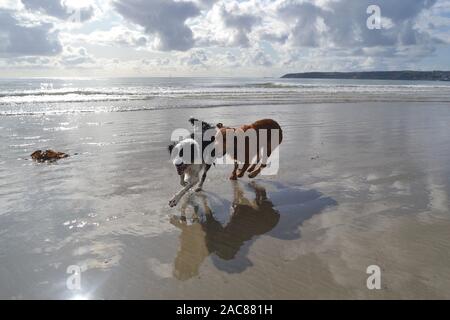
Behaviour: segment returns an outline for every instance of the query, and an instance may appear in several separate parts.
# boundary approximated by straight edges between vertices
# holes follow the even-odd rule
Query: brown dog
[[[239,128],[226,127],[221,123],[217,124],[218,131],[215,138],[216,150],[221,150],[220,154],[215,155],[219,157],[227,154],[232,156],[234,160],[234,169],[230,178],[232,180],[243,177],[246,172],[248,172],[248,178],[255,178],[267,165],[266,160],[281,143],[283,138],[282,130],[279,124],[275,121],[271,119],[262,119],[264,120],[259,120],[249,125],[244,125]],[[245,138],[245,155],[238,155],[238,140],[236,137],[240,135]],[[249,133],[249,130],[254,130],[256,133],[256,148],[250,146],[250,139],[245,137],[246,133]],[[267,132],[267,149],[260,143],[262,131]],[[272,130],[277,130],[279,139],[278,143],[273,144],[271,140]],[[234,137],[234,142],[227,145],[227,135]],[[234,146],[234,152],[230,153],[229,147]],[[240,161],[243,165],[242,168],[238,171]],[[261,157],[261,156],[265,150],[267,157]],[[256,154],[250,151],[255,150]]]

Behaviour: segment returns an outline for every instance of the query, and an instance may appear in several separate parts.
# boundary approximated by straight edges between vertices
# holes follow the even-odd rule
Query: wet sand
[[[448,105],[436,103],[384,103],[370,103],[237,107],[12,117],[2,117],[0,128],[0,299],[39,298],[62,299],[78,298],[101,299],[313,299],[450,298],[450,218],[449,214],[450,112]],[[177,174],[169,161],[166,146],[173,128],[188,127],[189,116],[230,125],[249,123],[259,118],[272,117],[282,125],[285,138],[280,150],[281,169],[276,177],[260,177],[254,181],[243,179],[237,183],[229,181],[230,166],[211,169],[203,193],[189,195],[174,209],[166,204],[179,187]],[[27,160],[32,151],[48,147],[74,155],[55,164],[38,164]],[[368,290],[366,268],[376,264],[382,269],[382,290]],[[70,290],[66,287],[67,269],[71,264],[82,267],[81,290]]]

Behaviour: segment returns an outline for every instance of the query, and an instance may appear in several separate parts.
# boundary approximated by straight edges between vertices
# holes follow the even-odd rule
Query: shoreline
[[[261,106],[270,107],[289,107],[295,105],[299,106],[314,105],[330,105],[334,104],[338,105],[347,104],[391,104],[399,103],[424,104],[434,104],[438,105],[450,103],[450,96],[448,100],[426,100],[428,99],[419,100],[415,99],[411,100],[403,99],[394,100],[390,97],[385,100],[337,100],[334,98],[330,98],[330,100],[310,101],[302,101],[298,102],[291,101],[279,103],[274,103],[273,101],[269,101],[264,104],[257,102],[244,103],[240,102],[214,105],[194,106],[185,106],[181,108],[171,107],[134,107],[129,109],[115,110],[117,107],[111,107],[111,110],[83,110],[61,111],[24,112],[10,112],[0,111],[0,116],[9,117],[34,116],[56,116],[69,115],[98,114],[140,112],[146,112],[170,110],[174,111],[179,110],[190,110],[194,109],[204,110],[226,108],[238,108],[247,107],[252,108]]]

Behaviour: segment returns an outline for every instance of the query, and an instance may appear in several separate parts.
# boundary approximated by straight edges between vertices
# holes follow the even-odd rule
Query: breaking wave
[[[323,80],[319,81],[280,80],[260,81],[254,80],[250,81],[237,79],[131,79],[112,84],[101,80],[79,81],[75,83],[58,83],[58,88],[41,88],[38,83],[33,83],[30,89],[30,80],[22,84],[17,82],[12,86],[5,82],[0,81],[0,115],[24,115],[105,112],[147,111],[174,108],[207,108],[231,106],[324,103],[379,102],[450,102],[450,85],[434,82],[423,83],[375,81],[360,81],[356,82]]]

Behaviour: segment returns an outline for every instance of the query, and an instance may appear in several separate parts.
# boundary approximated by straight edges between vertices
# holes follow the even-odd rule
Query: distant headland
[[[380,80],[406,80],[429,81],[450,81],[450,71],[370,71],[368,72],[318,72],[296,73],[287,74],[281,77],[284,78],[292,78],[315,79],[357,79]]]

